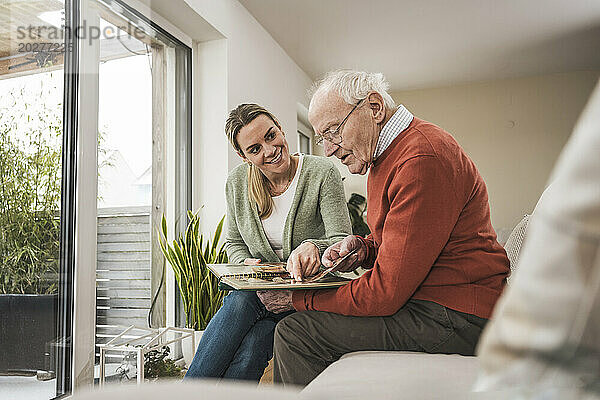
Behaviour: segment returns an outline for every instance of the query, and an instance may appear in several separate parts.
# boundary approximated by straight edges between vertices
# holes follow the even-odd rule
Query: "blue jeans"
[[[216,378],[246,380],[258,382],[273,354],[274,330],[277,322],[292,312],[277,314],[267,311],[255,292],[233,291],[224,298],[223,305],[210,321],[203,334],[193,360],[186,374],[184,379],[201,378]]]

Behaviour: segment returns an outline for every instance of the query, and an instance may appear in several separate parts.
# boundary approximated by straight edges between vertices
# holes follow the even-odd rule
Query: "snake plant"
[[[189,223],[184,233],[180,233],[170,244],[167,239],[167,224],[164,215],[162,219],[160,241],[162,253],[172,268],[181,294],[186,316],[186,327],[198,330],[204,330],[210,320],[221,306],[226,292],[218,290],[218,280],[208,269],[207,264],[227,263],[227,255],[224,248],[224,244],[219,247],[219,243],[225,216],[220,220],[215,231],[212,241],[204,239],[203,235],[199,233],[200,220],[199,215],[188,211]]]

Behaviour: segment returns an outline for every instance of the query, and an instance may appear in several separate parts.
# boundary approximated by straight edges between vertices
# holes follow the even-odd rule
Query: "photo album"
[[[208,268],[219,280],[219,290],[275,290],[316,289],[333,288],[341,286],[351,281],[351,279],[334,275],[328,270],[324,270],[312,277],[308,277],[302,281],[295,281],[285,269],[285,263],[271,263],[267,264],[252,265],[238,264],[208,264]]]

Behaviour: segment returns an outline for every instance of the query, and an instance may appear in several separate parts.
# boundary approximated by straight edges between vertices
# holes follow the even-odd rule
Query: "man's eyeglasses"
[[[316,139],[316,145],[322,145],[324,140],[326,140],[333,144],[341,144],[342,140],[341,130],[343,126],[355,109],[361,104],[364,99],[362,99],[357,102],[349,113],[345,117],[342,121],[336,128],[337,129],[333,130],[329,129],[321,134],[315,133]]]

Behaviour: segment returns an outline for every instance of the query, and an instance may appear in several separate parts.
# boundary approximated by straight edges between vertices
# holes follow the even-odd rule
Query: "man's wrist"
[[[355,236],[362,244],[365,247],[366,253],[364,261],[364,264],[370,264],[370,262],[372,255],[372,251],[366,240],[366,239],[359,235],[355,235]]]

